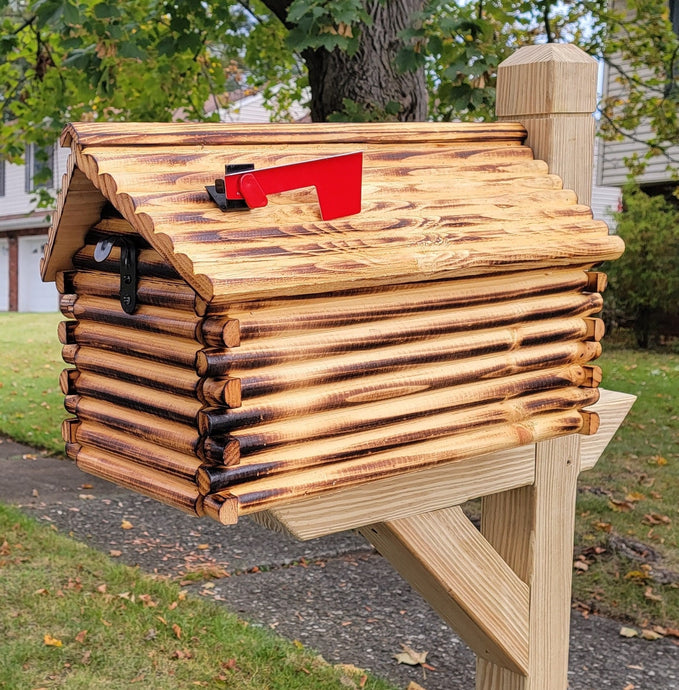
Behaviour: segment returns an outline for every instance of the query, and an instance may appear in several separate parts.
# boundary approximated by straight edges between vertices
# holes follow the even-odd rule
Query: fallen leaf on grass
[[[122,555],[122,551],[118,550],[110,550],[109,553],[110,556],[114,558],[116,557],[120,557]]]
[[[654,513],[645,514],[642,520],[643,524],[654,525],[658,525],[663,524],[667,525],[671,524],[671,520],[668,515],[663,515],[654,512]]]
[[[49,634],[44,634],[44,643],[46,646],[61,647],[63,646],[62,641],[54,637]]]
[[[189,659],[194,658],[192,654],[189,650],[183,649],[185,650],[176,650],[172,653],[171,657],[177,659],[183,660],[184,659]]]
[[[81,644],[85,642],[86,636],[88,631],[86,630],[81,630],[75,637],[75,641]]]
[[[620,635],[624,637],[629,638],[638,637],[639,634],[637,630],[627,627],[622,627],[619,632]]]
[[[589,567],[589,565],[584,561],[580,560],[576,560],[573,565],[573,567],[577,570],[584,572],[588,571]]]
[[[634,505],[631,501],[613,499],[609,499],[608,504],[611,509],[617,512],[628,512],[634,510]]]
[[[181,639],[182,632],[180,626],[176,623],[172,625],[172,629],[175,635],[178,639]]]
[[[662,596],[654,593],[652,588],[653,587],[649,586],[645,588],[644,597],[649,600],[654,601],[662,602],[663,600]]]
[[[646,498],[644,494],[640,493],[641,492],[632,491],[625,496],[625,500],[631,502],[638,502],[643,500]]]

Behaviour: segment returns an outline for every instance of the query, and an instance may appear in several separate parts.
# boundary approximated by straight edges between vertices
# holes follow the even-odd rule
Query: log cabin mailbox
[[[251,513],[302,538],[358,527],[428,599],[479,655],[478,688],[507,688],[510,676],[537,690],[565,687],[565,669],[553,660],[566,649],[575,483],[580,468],[593,465],[630,403],[627,398],[599,392],[600,370],[592,364],[600,352],[603,275],[590,268],[620,255],[623,246],[560,179],[577,187],[586,204],[591,173],[591,94],[581,96],[582,69],[596,81],[595,63],[571,46],[542,46],[541,59],[525,48],[503,65],[498,100],[506,115],[496,124],[224,125],[73,124],[66,127],[61,142],[73,150],[43,262],[43,279],[56,280],[66,321],[58,329],[68,367],[60,376],[67,409],[74,415],[62,426],[67,452],[85,470],[185,510],[230,524]],[[484,496],[482,532],[473,529],[458,507],[466,499]],[[522,101],[520,84],[559,83],[571,110],[533,87]],[[574,122],[586,132],[579,142],[569,134]]]

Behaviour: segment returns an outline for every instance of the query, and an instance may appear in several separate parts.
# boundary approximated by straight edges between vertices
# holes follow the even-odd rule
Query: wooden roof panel
[[[593,221],[588,208],[578,205],[574,193],[562,189],[558,178],[523,145],[523,128],[512,123],[473,125],[464,124],[270,126],[94,124],[69,125],[62,139],[72,145],[76,167],[89,181],[194,288],[205,301],[273,297],[438,278],[556,263],[593,263],[620,255],[621,241],[608,237],[605,224]],[[267,207],[241,212],[225,213],[218,209],[203,189],[221,175],[225,164],[251,162],[257,169],[358,150],[364,150],[362,213],[328,222],[322,222],[315,192],[309,188],[270,197]],[[47,273],[61,269],[68,251],[52,252],[52,245],[65,241],[58,225],[46,255]],[[73,187],[67,199],[81,193]]]

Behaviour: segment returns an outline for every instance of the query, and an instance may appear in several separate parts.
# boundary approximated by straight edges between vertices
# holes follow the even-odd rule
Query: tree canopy
[[[612,97],[601,102],[602,133],[610,138],[631,135],[642,118],[650,121],[655,134],[650,146],[655,154],[679,143],[678,110],[679,40],[673,29],[667,0],[628,0],[626,12],[610,9],[604,0],[590,1],[459,0],[456,4],[439,0],[211,0],[37,0],[0,0],[0,157],[13,162],[21,161],[27,144],[47,145],[54,141],[66,121],[94,119],[151,121],[216,119],[219,113],[205,105],[226,106],[231,96],[261,90],[275,95],[277,114],[282,118],[292,102],[309,96],[313,119],[358,120],[398,119],[477,120],[493,116],[497,65],[519,46],[535,42],[572,41],[613,68],[628,91],[627,98]]]

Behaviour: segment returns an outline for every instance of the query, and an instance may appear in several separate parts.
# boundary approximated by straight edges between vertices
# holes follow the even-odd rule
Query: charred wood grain
[[[284,390],[317,385],[371,375],[397,371],[418,366],[437,363],[444,365],[453,361],[514,351],[520,347],[524,348],[551,343],[583,340],[586,328],[583,318],[558,319],[482,331],[475,331],[435,337],[431,339],[330,356],[279,364],[255,370],[240,370],[234,366],[226,368],[231,375],[239,378],[242,394],[246,398],[278,392]],[[197,357],[199,371],[205,351]]]
[[[175,268],[169,264],[154,249],[142,248],[137,252],[137,267],[138,275],[145,278],[154,278],[158,279],[180,281],[181,279]],[[99,262],[94,257],[95,243],[84,245],[74,256],[73,261],[74,269],[108,272],[120,275],[120,246],[113,246],[109,255],[104,261]]]
[[[95,475],[124,487],[143,494],[174,507],[195,515],[202,515],[202,498],[193,482],[184,481],[167,473],[154,470],[107,452],[89,447],[81,447],[77,454],[77,466],[84,471]]]
[[[603,302],[598,294],[567,294],[548,298],[537,298],[465,309],[461,308],[410,315],[363,324],[346,323],[331,329],[317,331],[280,338],[270,338],[243,342],[239,350],[203,350],[197,354],[196,365],[198,373],[202,376],[217,377],[245,369],[264,366],[304,358],[319,357],[369,348],[382,348],[391,344],[430,339],[435,344],[437,335],[491,329],[510,324],[525,323],[552,318],[580,316],[600,311]]]
[[[91,372],[114,378],[119,380],[146,386],[155,389],[173,394],[182,395],[200,399],[201,379],[196,375],[194,367],[182,367],[165,362],[158,362],[143,358],[94,347],[83,346],[78,347],[73,359],[78,370]]]
[[[251,302],[231,305],[228,310],[229,316],[240,320],[241,338],[250,339],[317,329],[333,328],[349,323],[359,323],[459,307],[470,308],[489,303],[498,304],[504,302],[542,296],[582,291],[587,285],[587,273],[579,268],[568,270],[524,272],[470,279],[460,279],[428,283],[400,285],[319,296],[313,296],[303,300],[281,298],[276,300]]]
[[[74,338],[76,343],[81,346],[87,346],[132,356],[140,357],[177,366],[195,368],[196,354],[202,346],[198,342],[173,336],[144,332],[125,327],[89,321],[78,321],[74,331]]]
[[[579,431],[583,424],[582,415],[577,409],[542,415],[516,423],[498,424],[466,434],[449,436],[382,451],[363,457],[333,463],[286,474],[284,483],[277,477],[268,477],[232,486],[225,490],[206,496],[203,505],[207,515],[225,524],[234,517],[262,510],[274,504],[282,504],[340,488],[345,488],[376,479],[432,467],[443,462],[451,462],[499,450],[525,445]]]
[[[133,461],[141,466],[161,471],[184,479],[188,481],[193,481],[197,470],[201,465],[201,461],[193,455],[184,454],[141,439],[135,435],[118,431],[97,423],[87,422],[81,422],[77,428],[75,434],[75,440],[83,446],[96,448]]]
[[[171,421],[152,414],[137,411],[108,402],[86,397],[73,396],[74,400],[74,412],[80,420],[85,421],[97,422],[103,425],[154,443],[165,448],[169,448],[188,455],[197,455],[201,440],[201,436],[194,426]]]
[[[528,394],[573,386],[587,386],[590,366],[569,365],[496,378],[453,385],[438,390],[416,393],[391,400],[367,403],[320,412],[305,414],[303,425],[294,417],[264,424],[254,425],[232,432],[233,438],[238,440],[242,455],[281,445],[371,429],[382,425],[403,421],[441,412],[475,407],[480,404],[498,403]]]
[[[200,380],[200,384],[198,392],[199,397],[207,406],[235,408],[240,407],[242,403],[242,392],[240,379],[236,378],[207,378]]]
[[[208,306],[187,283],[177,280],[141,277],[138,281],[137,288],[137,299],[140,304],[190,311],[198,315],[204,315]],[[81,295],[89,295],[110,298],[119,296],[120,280],[119,275],[102,271],[74,271],[70,278],[71,283],[69,291]]]
[[[261,477],[304,470],[321,465],[327,466],[353,458],[364,458],[384,450],[401,447],[437,438],[459,436],[462,441],[468,435],[486,428],[491,434],[493,425],[520,423],[537,415],[568,411],[582,408],[595,403],[599,397],[598,389],[584,389],[572,387],[539,392],[500,402],[492,402],[467,409],[443,412],[380,426],[375,428],[317,440],[308,440],[298,444],[287,444],[273,450],[264,450],[241,459],[239,465],[219,469],[201,467],[197,475],[199,489],[204,494],[213,493],[236,483],[252,481]]]
[[[202,433],[211,435],[227,434],[237,429],[289,417],[298,417],[316,412],[385,400],[461,384],[503,377],[524,372],[570,365],[582,365],[598,357],[601,352],[601,344],[592,342],[558,342],[550,344],[519,349],[514,352],[437,364],[416,366],[391,373],[360,377],[322,386],[297,389],[244,400],[243,407],[231,410],[205,409],[199,413],[199,427]]]
[[[194,398],[151,390],[143,386],[125,382],[90,372],[81,372],[75,383],[76,392],[80,395],[93,398],[157,416],[166,419],[186,424],[196,424],[199,411],[203,407],[201,402]]]

